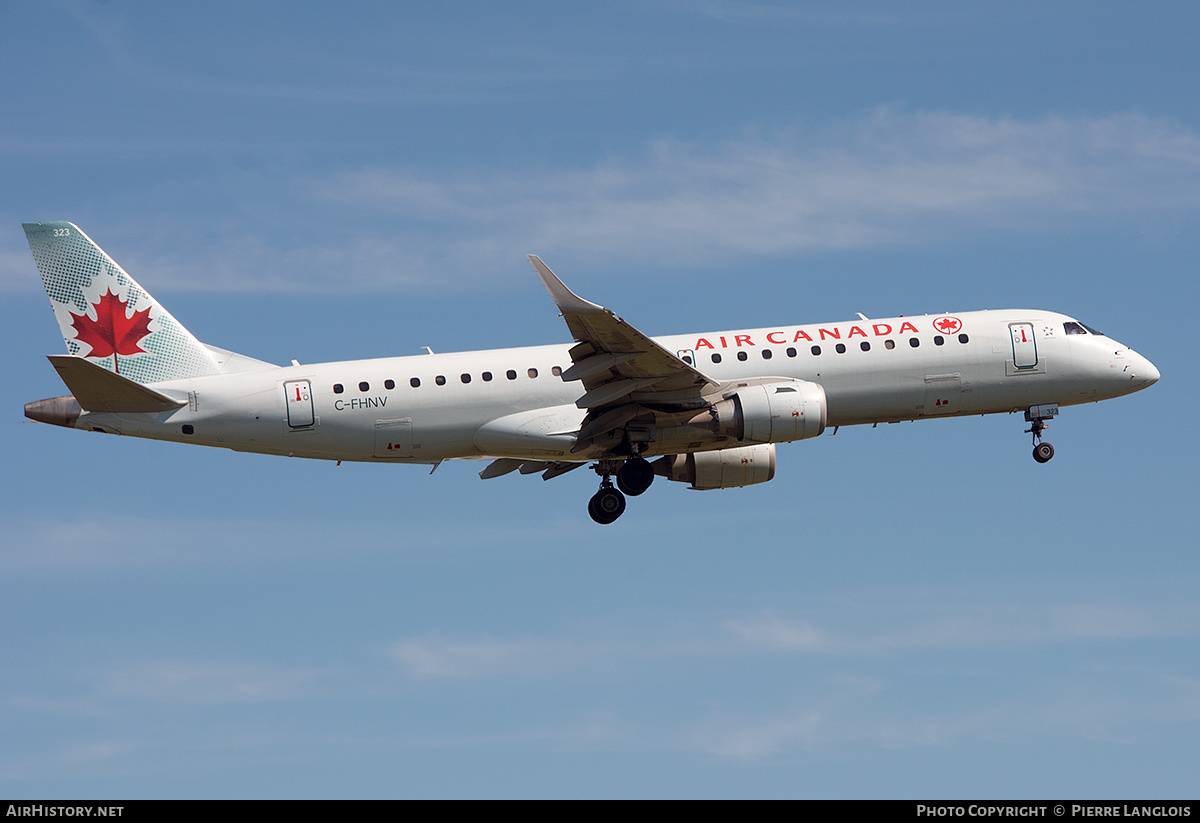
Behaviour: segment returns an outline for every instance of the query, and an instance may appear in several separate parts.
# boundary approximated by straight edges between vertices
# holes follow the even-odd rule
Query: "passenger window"
[[[435,377],[435,381],[436,385],[441,386],[445,385],[446,381],[446,377],[439,375]]]
[[[368,382],[364,381],[357,384],[361,392],[368,392],[370,387]]]
[[[528,377],[532,379],[538,377],[538,372],[536,368],[529,368],[527,371]]]
[[[333,385],[333,390],[335,394],[340,394],[344,392],[344,388],[342,384],[338,383]]]
[[[493,378],[492,373],[488,371],[484,371],[481,376],[484,382],[490,382]]]
[[[869,351],[871,347],[869,342],[865,341],[860,342],[860,347],[862,351],[867,352]]]
[[[909,338],[909,343],[911,347],[916,348],[920,345],[919,339],[915,337]]]
[[[461,376],[461,380],[463,384],[467,384],[471,382],[471,375],[468,373],[463,373]]]
[[[739,351],[737,354],[737,359],[743,362],[747,360],[747,353],[744,351]]]
[[[944,345],[944,336],[938,335],[933,338],[935,345],[940,346]]]
[[[891,350],[895,348],[895,344],[894,340],[890,339],[885,339],[884,344],[886,349]]]
[[[414,388],[420,387],[421,383],[420,379],[416,377],[410,378],[410,386]]]
[[[384,384],[386,389],[390,390],[395,388],[395,381],[391,379],[387,379]]]
[[[834,347],[838,354],[844,354],[846,351],[846,347],[843,343],[839,343]]]
[[[965,344],[969,342],[969,338],[967,334],[963,333],[958,335],[958,339],[960,343]]]
[[[517,374],[515,370],[507,370],[506,375],[507,379],[512,380],[516,380]]]
[[[797,355],[797,351],[794,347],[790,347],[786,349],[786,353],[789,358],[795,358]]]
[[[772,350],[768,349],[764,349],[762,352],[762,356],[765,361],[771,359],[773,355]]]
[[[718,353],[714,353],[711,355],[711,359],[714,364],[719,364],[722,360],[722,356]]]
[[[817,356],[821,355],[821,349],[819,345],[815,345],[811,347],[811,351],[812,355]]]
[[[563,370],[558,366],[553,366],[551,371],[553,376],[561,376]]]

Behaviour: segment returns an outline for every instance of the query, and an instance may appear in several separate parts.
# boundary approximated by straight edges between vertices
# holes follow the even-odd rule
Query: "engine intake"
[[[818,436],[824,431],[827,419],[827,404],[824,387],[810,381],[790,380],[740,388],[689,420],[688,425],[703,427],[741,442],[760,443],[789,442]]]
[[[673,481],[690,483],[693,489],[704,490],[741,487],[766,482],[773,478],[775,471],[775,444],[764,444],[711,451],[665,456],[653,463],[655,473]]]

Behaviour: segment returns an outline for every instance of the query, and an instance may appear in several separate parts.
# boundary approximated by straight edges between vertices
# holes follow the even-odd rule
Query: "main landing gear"
[[[613,487],[610,479],[605,475],[600,489],[588,502],[588,511],[593,520],[600,524],[608,524],[614,522],[625,511],[626,501],[622,493]]]
[[[616,465],[617,461],[608,460],[602,461],[594,468],[602,477],[601,488],[589,501],[587,510],[594,521],[601,524],[613,523],[625,511],[626,505],[625,495],[638,496],[645,492],[654,480],[654,470],[648,461],[636,454]],[[611,477],[615,472],[617,488],[613,488]]]
[[[1042,433],[1049,425],[1045,422],[1058,414],[1058,406],[1054,404],[1030,407],[1025,413],[1025,419],[1031,423],[1031,428],[1025,431],[1032,434],[1034,443],[1033,454],[1034,460],[1039,463],[1045,463],[1052,459],[1055,453],[1054,448],[1050,443],[1042,441]]]
[[[645,492],[650,486],[654,478],[654,471],[648,460],[638,456],[634,456],[624,462],[616,474],[616,480],[618,488],[627,495],[638,496]]]

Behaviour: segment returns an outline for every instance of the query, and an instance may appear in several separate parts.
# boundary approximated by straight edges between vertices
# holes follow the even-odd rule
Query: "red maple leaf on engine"
[[[88,357],[114,357],[114,371],[117,371],[117,355],[128,355],[146,352],[137,344],[151,332],[148,327],[150,307],[134,313],[131,317],[126,316],[127,303],[107,290],[93,306],[98,319],[92,320],[89,316],[71,313],[73,326],[76,332],[76,339],[91,346]]]

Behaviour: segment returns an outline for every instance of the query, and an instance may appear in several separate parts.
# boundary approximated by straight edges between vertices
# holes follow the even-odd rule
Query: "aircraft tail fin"
[[[217,353],[200,342],[80,229],[69,221],[22,224],[69,353],[139,384],[221,373],[224,363]]]

